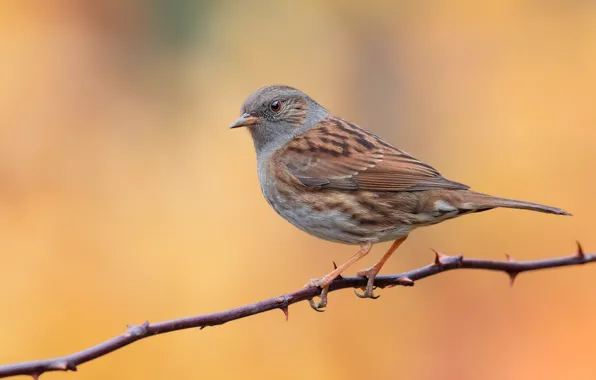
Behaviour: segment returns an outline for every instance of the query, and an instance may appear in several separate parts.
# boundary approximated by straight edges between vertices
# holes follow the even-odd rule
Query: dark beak
[[[247,113],[244,113],[244,114],[231,124],[230,127],[231,129],[235,128],[244,127],[250,126],[256,124],[260,121],[260,118],[258,117],[253,116]]]

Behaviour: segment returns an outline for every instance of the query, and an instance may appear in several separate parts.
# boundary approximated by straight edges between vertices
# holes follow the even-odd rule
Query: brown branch
[[[153,323],[146,322],[138,326],[130,326],[126,332],[97,345],[73,354],[57,358],[0,366],[0,378],[19,375],[29,375],[36,379],[43,373],[51,371],[76,371],[79,365],[110,353],[141,339],[160,334],[184,329],[220,325],[224,323],[276,309],[282,310],[287,318],[289,305],[316,297],[321,293],[319,288],[304,288],[303,289],[266,300],[225,311]],[[574,255],[550,259],[518,262],[507,257],[507,261],[495,261],[475,259],[466,259],[461,256],[448,256],[435,251],[435,260],[432,264],[400,274],[376,277],[375,285],[380,288],[391,287],[398,285],[411,286],[418,280],[451,270],[460,269],[480,269],[504,272],[509,275],[512,284],[516,276],[523,272],[565,266],[584,264],[596,261],[596,254],[585,254],[578,242],[578,251]],[[367,279],[362,277],[343,277],[336,280],[331,284],[330,291],[348,288],[359,288],[366,285]]]

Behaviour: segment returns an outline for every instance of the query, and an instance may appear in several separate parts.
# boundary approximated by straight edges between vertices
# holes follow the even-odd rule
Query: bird
[[[374,293],[374,279],[390,256],[395,252],[413,230],[465,215],[500,208],[522,209],[557,215],[572,215],[561,209],[535,203],[493,196],[471,190],[469,186],[445,178],[436,169],[393,145],[369,131],[335,115],[300,90],[286,85],[270,85],[257,90],[248,96],[242,106],[239,118],[229,126],[233,129],[244,127],[250,132],[256,153],[258,177],[262,193],[270,206],[282,217],[298,228],[318,238],[333,242],[359,246],[359,250],[343,264],[321,278],[310,280],[305,286],[321,288],[319,301],[309,300],[311,308],[322,312],[327,305],[327,295],[330,284],[350,266],[368,254],[374,244],[394,241],[388,251],[372,266],[357,272],[358,276],[366,276],[367,282],[362,294],[356,293],[360,298],[379,298]]]

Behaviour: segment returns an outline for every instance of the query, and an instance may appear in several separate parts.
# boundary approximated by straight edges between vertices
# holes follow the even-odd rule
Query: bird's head
[[[328,113],[325,109],[301,91],[288,86],[276,85],[261,88],[250,95],[245,101],[241,109],[241,116],[231,124],[230,128],[246,127],[251,132],[257,154],[266,151],[270,152],[278,149],[288,143],[291,139],[316,125]]]

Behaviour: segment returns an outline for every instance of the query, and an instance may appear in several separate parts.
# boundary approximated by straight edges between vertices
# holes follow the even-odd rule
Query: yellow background
[[[384,268],[384,273],[395,273],[427,264],[433,257],[429,248],[484,259],[503,259],[505,252],[522,261],[573,253],[578,238],[588,251],[595,249],[596,81],[596,6],[590,1],[382,2],[302,1],[64,1],[4,0],[0,4],[0,364],[57,356],[80,350],[124,331],[126,325],[218,311],[295,290],[347,258],[356,248],[317,240],[292,227],[269,208],[259,191],[252,143],[246,132],[228,130],[246,96],[261,85],[283,83],[302,89],[333,112],[366,127],[440,170],[446,177],[469,184],[476,190],[563,207],[575,215],[567,218],[513,210],[491,211],[416,231]],[[147,339],[80,367],[77,374],[51,373],[46,379],[237,379],[530,379],[596,379],[594,352],[596,309],[596,265],[522,274],[512,290],[504,274],[475,271],[450,272],[418,282],[414,288],[383,290],[378,301],[359,300],[348,291],[331,293],[327,313],[314,313],[305,302],[291,307],[288,324],[280,312],[271,312],[218,327],[178,332]],[[388,246],[378,246],[358,267],[371,265]]]

